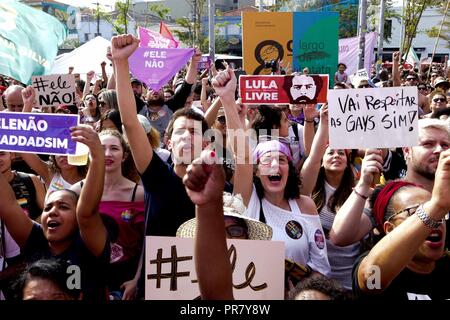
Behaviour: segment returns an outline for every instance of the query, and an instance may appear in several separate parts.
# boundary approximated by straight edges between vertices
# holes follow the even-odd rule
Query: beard
[[[151,95],[150,95],[147,100],[148,107],[149,106],[160,106],[164,105],[164,96],[160,95],[159,94],[157,98],[155,98]]]
[[[427,179],[430,180],[434,181],[436,169],[431,168],[421,164],[414,163],[413,166],[412,170],[414,171],[421,176],[422,176]]]
[[[316,98],[311,99],[308,97],[304,95],[301,96],[297,97],[298,98],[294,100],[292,97],[292,101],[289,102],[292,104],[308,104],[315,103]]]

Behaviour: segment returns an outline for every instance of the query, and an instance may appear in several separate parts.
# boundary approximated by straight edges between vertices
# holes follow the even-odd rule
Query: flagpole
[[[385,0],[381,0],[380,16],[379,27],[378,41],[377,52],[377,62],[381,60],[380,64],[376,63],[377,73],[378,74],[382,66],[383,60],[383,51],[384,31],[384,22],[385,4]]]
[[[436,37],[436,39],[434,47],[432,54],[430,65],[427,76],[427,80],[430,76],[430,74],[432,67],[434,57],[437,47],[439,39],[447,14],[449,8],[450,0],[448,0],[447,3],[445,12],[439,28],[438,34]]]
[[[358,22],[359,20],[358,33],[359,41],[358,62],[358,69],[360,69],[364,68],[365,48],[365,33],[367,28],[366,21],[367,4],[367,0],[360,0],[359,13],[359,17]],[[370,72],[370,70],[367,71]]]
[[[209,22],[209,55],[212,63],[216,62],[215,61],[215,41],[214,24],[215,18],[214,20],[215,9],[215,5],[214,0],[208,0]]]

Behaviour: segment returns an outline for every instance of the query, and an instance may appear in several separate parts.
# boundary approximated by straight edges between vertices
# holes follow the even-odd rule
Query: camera
[[[268,62],[265,62],[264,67],[267,68],[271,68],[272,73],[274,73],[278,71],[278,62],[276,60],[272,60]]]

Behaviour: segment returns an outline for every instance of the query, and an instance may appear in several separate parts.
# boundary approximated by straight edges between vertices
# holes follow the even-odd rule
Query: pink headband
[[[258,163],[260,159],[265,153],[270,152],[277,151],[283,154],[287,157],[289,161],[292,161],[292,156],[289,147],[277,140],[271,140],[263,142],[262,142],[257,145],[253,152],[253,156],[255,163]]]

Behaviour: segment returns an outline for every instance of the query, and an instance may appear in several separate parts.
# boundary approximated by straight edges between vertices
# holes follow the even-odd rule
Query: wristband
[[[365,200],[369,199],[368,198],[368,196],[365,196],[360,193],[354,188],[353,187],[353,192],[360,197]]]

